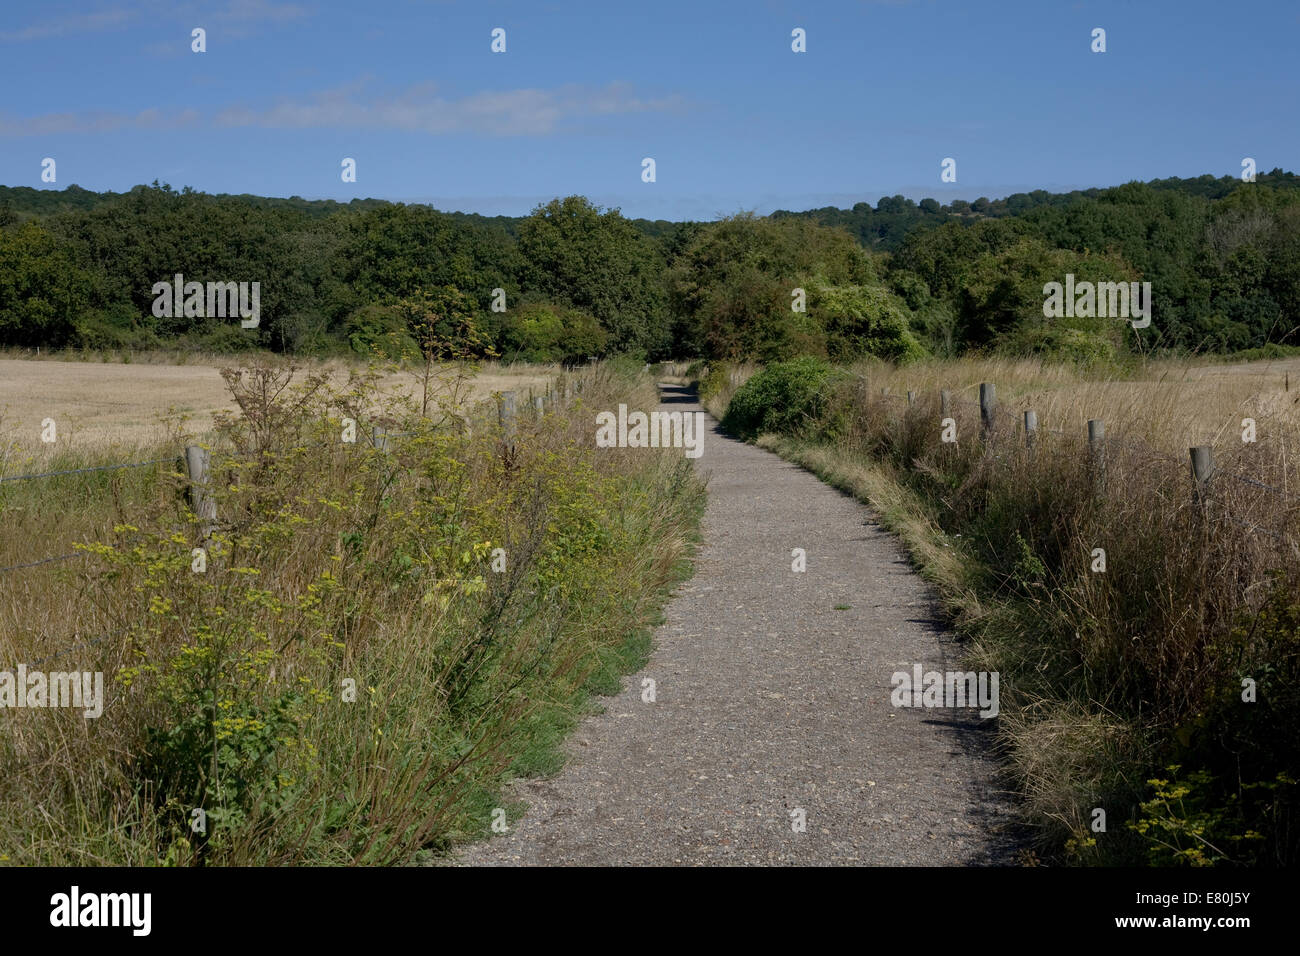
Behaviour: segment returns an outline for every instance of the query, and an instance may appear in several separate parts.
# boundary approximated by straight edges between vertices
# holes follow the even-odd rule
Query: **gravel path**
[[[728,439],[715,430],[707,432],[698,466],[709,476],[709,499],[694,576],[673,595],[649,665],[569,737],[567,767],[553,780],[516,780],[510,794],[530,804],[511,832],[464,849],[458,861],[469,865],[782,864],[962,865],[1010,863],[1013,850],[1008,800],[995,789],[987,723],[968,710],[897,708],[890,705],[891,675],[921,662],[926,670],[957,670],[957,648],[936,621],[929,588],[910,568],[898,542],[877,525],[865,507],[769,452]],[[665,388],[664,397],[675,409],[698,410],[685,390]],[[807,550],[807,572],[791,571],[793,548]],[[655,702],[643,702],[643,678],[655,680]],[[806,813],[806,830],[796,833],[792,810]]]

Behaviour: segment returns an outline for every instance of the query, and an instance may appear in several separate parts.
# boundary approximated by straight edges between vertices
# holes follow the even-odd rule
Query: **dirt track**
[[[804,864],[949,865],[1012,863],[1008,803],[995,789],[987,726],[970,710],[894,708],[890,703],[891,675],[921,662],[926,670],[957,670],[957,650],[935,619],[929,589],[909,567],[898,543],[873,521],[867,508],[771,453],[731,440],[710,430],[696,465],[709,475],[709,501],[695,576],[678,590],[667,610],[650,664],[570,737],[568,766],[554,779],[516,781],[513,794],[531,806],[511,832],[466,849],[459,858],[463,864]],[[668,388],[664,399],[678,409],[697,409],[683,390]],[[793,548],[807,550],[807,572],[791,571]],[[643,702],[643,678],[655,680],[655,703]],[[806,831],[794,832],[792,810],[806,811]]]

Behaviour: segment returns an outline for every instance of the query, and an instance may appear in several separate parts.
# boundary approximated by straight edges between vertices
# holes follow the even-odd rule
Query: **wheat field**
[[[188,364],[119,363],[0,358],[0,462],[7,459],[10,471],[16,462],[36,461],[53,452],[123,452],[155,446],[171,434],[165,419],[171,416],[186,416],[185,431],[201,436],[211,429],[215,412],[234,410],[234,403],[218,369],[238,364],[239,360],[204,359]],[[558,372],[559,367],[485,364],[472,381],[471,399],[485,398],[494,391],[544,389]],[[338,382],[360,364],[339,360],[304,363],[304,371],[324,371]],[[385,388],[395,391],[419,389],[415,373],[389,370],[384,377]],[[42,424],[47,418],[55,420],[57,440],[53,445],[41,442]]]

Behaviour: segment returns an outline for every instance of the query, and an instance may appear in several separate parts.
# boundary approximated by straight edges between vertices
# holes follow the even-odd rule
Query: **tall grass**
[[[554,770],[563,731],[638,661],[667,586],[683,575],[703,491],[680,454],[593,447],[593,412],[621,401],[655,402],[651,383],[600,365],[580,373],[582,391],[567,408],[521,419],[513,443],[504,443],[493,406],[446,408],[441,425],[379,390],[374,376],[286,378],[283,369],[251,368],[231,380],[244,412],[224,420],[210,437],[217,527],[201,528],[189,505],[184,477],[172,465],[0,485],[6,523],[0,564],[23,552],[80,542],[81,559],[5,574],[0,610],[0,660],[105,674],[107,707],[98,721],[69,710],[11,710],[0,727],[0,857],[20,864],[398,864],[485,833],[507,774]],[[383,451],[366,440],[375,423],[397,436]],[[346,417],[359,423],[356,444],[340,441]]]
[[[716,361],[705,364],[701,363],[688,369],[687,374],[694,372],[700,402],[710,414],[719,419],[723,417],[733,395],[758,369],[757,363],[733,363]]]
[[[1300,767],[1300,555],[1295,451],[1300,436],[1282,378],[1247,369],[1240,379],[1208,377],[1190,366],[1163,364],[1107,381],[1090,381],[1072,369],[1025,362],[968,361],[897,368],[870,363],[843,371],[816,418],[767,443],[879,504],[896,527],[904,529],[969,641],[970,667],[1001,673],[999,735],[1030,821],[1040,829],[1042,852],[1068,861],[1109,863],[1293,863],[1298,855],[1296,767]],[[1220,472],[1198,500],[1186,451],[1191,444],[1212,444]],[[1003,408],[984,436],[975,399],[980,381],[996,383]],[[958,441],[943,443],[938,389],[951,390]],[[1041,429],[1031,451],[1017,413],[1029,406],[1037,410]],[[1108,439],[1098,450],[1088,448],[1087,420],[1104,419]],[[1242,418],[1255,417],[1258,442],[1241,442]]]

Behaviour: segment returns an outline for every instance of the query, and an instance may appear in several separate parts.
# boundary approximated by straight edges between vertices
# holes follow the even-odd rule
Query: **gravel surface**
[[[772,864],[955,865],[1011,863],[1014,850],[1009,800],[996,789],[989,728],[972,710],[891,707],[891,675],[921,662],[926,670],[958,670],[956,643],[935,619],[933,594],[909,566],[899,543],[876,524],[867,508],[769,452],[728,439],[715,429],[707,433],[698,466],[709,478],[709,498],[695,573],[672,597],[649,665],[569,737],[567,766],[552,780],[516,780],[509,793],[530,806],[510,832],[464,849],[457,860],[468,865]],[[698,410],[686,391],[665,386],[663,399],[675,409]],[[807,550],[807,572],[791,571],[793,548]],[[655,702],[643,702],[644,678],[655,680]],[[792,810],[806,815],[806,830],[797,833]]]

